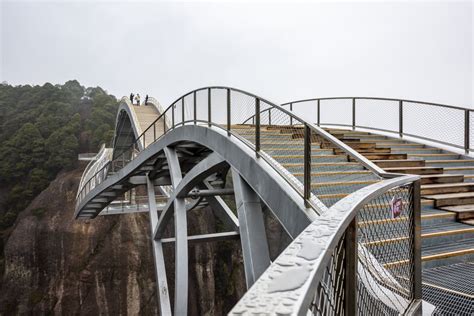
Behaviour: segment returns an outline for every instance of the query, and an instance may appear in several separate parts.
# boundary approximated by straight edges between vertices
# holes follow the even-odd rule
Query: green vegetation
[[[13,86],[5,84],[0,84],[0,186],[8,190],[3,205],[0,205],[0,234],[13,225],[17,216],[32,200],[40,192],[45,189],[51,180],[55,178],[59,171],[75,168],[78,152],[96,152],[102,143],[112,141],[116,112],[118,104],[117,99],[99,87],[93,88],[84,88],[75,79],[62,85],[54,85],[47,83],[42,86]],[[42,210],[33,214],[39,218],[42,214]],[[0,252],[3,247],[0,242]]]

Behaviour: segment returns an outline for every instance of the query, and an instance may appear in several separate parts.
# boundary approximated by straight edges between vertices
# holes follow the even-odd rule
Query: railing
[[[427,102],[388,98],[366,97],[329,97],[325,98],[316,98],[293,101],[281,105],[300,116],[310,117],[318,126],[327,125],[369,129],[397,134],[401,137],[408,136],[464,150],[468,153],[473,150],[474,142],[474,109]]]
[[[91,181],[97,174],[98,170],[100,171],[103,167],[107,165],[111,158],[111,149],[105,147],[105,145],[102,145],[100,150],[88,164],[85,169],[82,176],[79,184],[79,188],[82,188],[87,182],[91,186],[96,184],[95,181]],[[80,192],[79,190],[78,192],[77,198]]]
[[[301,194],[307,206],[312,206],[317,211],[325,210],[325,206],[314,195],[326,194],[327,189],[323,186],[311,187],[312,171],[311,157],[312,149],[312,143],[316,141],[324,141],[339,150],[364,166],[375,175],[381,178],[388,175],[380,168],[348,146],[322,129],[278,105],[256,95],[234,88],[216,86],[197,89],[182,96],[165,109],[154,122],[137,137],[131,146],[122,152],[114,155],[114,159],[106,165],[80,189],[77,202],[78,206],[90,190],[106,179],[108,173],[118,171],[134,158],[141,148],[155,141],[174,128],[187,124],[197,124],[221,128],[238,138],[255,151],[256,155],[268,161],[271,166],[291,185]],[[278,143],[262,136],[262,128],[270,125],[281,129],[282,133],[287,132],[300,143],[296,147],[280,148],[280,157],[284,157],[277,162],[265,152],[274,151]],[[283,167],[294,162],[293,157],[302,157],[304,162],[301,168],[301,172],[294,176]],[[237,124],[248,123],[250,116],[252,121],[252,128],[243,129]],[[337,167],[327,166],[327,171],[338,171]],[[128,98],[122,98],[126,103]],[[325,163],[322,158],[320,162]]]
[[[421,309],[421,279],[420,182],[418,176],[405,176],[394,179],[386,180],[362,189],[339,201],[326,213],[319,217],[302,232],[280,255],[249,290],[231,311],[233,315],[275,314],[280,315],[308,315],[308,311],[315,315],[389,315],[416,314]],[[394,215],[394,208],[401,212]]]

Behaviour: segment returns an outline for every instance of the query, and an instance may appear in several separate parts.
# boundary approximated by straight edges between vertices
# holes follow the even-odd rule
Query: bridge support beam
[[[151,237],[153,253],[154,257],[156,277],[157,282],[159,306],[160,310],[160,315],[171,315],[171,308],[169,296],[169,292],[168,288],[166,275],[165,264],[163,253],[162,244],[161,240],[155,240],[153,235],[154,229],[158,223],[158,212],[155,198],[156,194],[154,185],[152,181],[147,177],[147,189],[149,205],[149,212],[151,228]]]
[[[236,206],[238,215],[241,239],[247,288],[250,288],[253,284],[270,265],[270,259],[268,245],[266,236],[262,209],[260,199],[238,172],[232,169],[232,175],[235,193]]]
[[[177,315],[187,315],[188,295],[188,247],[187,224],[187,212],[184,197],[176,197],[173,204],[174,208],[175,243],[175,291],[174,314]],[[182,174],[177,153],[174,148],[166,147],[164,150],[169,168],[173,189],[176,190],[182,179]]]

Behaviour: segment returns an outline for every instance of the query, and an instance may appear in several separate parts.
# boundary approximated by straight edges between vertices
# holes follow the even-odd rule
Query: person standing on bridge
[[[137,106],[140,106],[140,96],[137,92],[137,95],[135,97],[136,103],[137,101]]]
[[[133,106],[134,97],[134,95],[132,92],[130,95],[130,101]]]
[[[148,105],[148,98],[149,100],[148,94],[146,94],[145,101],[145,105]]]

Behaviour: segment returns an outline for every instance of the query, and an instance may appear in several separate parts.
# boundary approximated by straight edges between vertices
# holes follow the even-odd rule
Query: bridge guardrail
[[[113,159],[98,172],[96,177],[91,178],[80,190],[77,203],[79,204],[89,191],[95,187],[106,178],[107,173],[119,170],[131,160],[146,142],[146,138],[153,134],[151,144],[170,130],[185,124],[201,124],[221,128],[240,139],[265,160],[291,185],[301,194],[307,206],[311,206],[320,213],[326,210],[333,202],[330,198],[325,206],[315,195],[331,196],[328,186],[311,186],[312,172],[311,156],[315,146],[311,144],[322,139],[339,149],[364,166],[380,179],[387,176],[383,170],[342,142],[322,129],[282,107],[263,98],[248,92],[234,88],[218,86],[197,89],[187,93],[176,100],[162,112],[156,120],[137,137],[131,146],[120,153],[114,153]],[[280,128],[282,133],[290,133],[292,138],[300,140],[301,144],[300,148],[276,148],[280,143],[266,139],[263,130],[269,126]],[[298,178],[289,173],[284,166],[293,163],[294,158],[302,158],[304,162],[300,167]],[[276,149],[281,150],[280,162],[276,162],[273,158],[264,152]],[[318,162],[327,165],[328,172],[338,171],[338,166],[333,166],[321,156]],[[249,123],[249,118],[253,121],[252,128],[244,128],[238,124]],[[128,98],[124,97],[121,101],[130,103]],[[159,124],[160,120],[171,123]]]
[[[408,136],[464,150],[467,154],[474,149],[474,109],[456,106],[412,100],[374,97],[324,97],[299,100],[283,103],[282,106],[299,115],[303,114],[313,117],[318,126],[336,126],[369,129],[397,134],[401,137]],[[447,129],[451,133],[446,133]]]
[[[421,307],[421,255],[420,198],[420,182],[418,176],[404,176],[383,181],[361,189],[338,202],[306,228],[279,256],[233,308],[231,315],[275,314],[282,315],[307,315],[309,310],[313,315],[396,315],[415,314]],[[395,199],[400,201],[400,215],[394,218],[389,212],[376,212],[383,209]],[[379,229],[382,222],[385,229]]]

